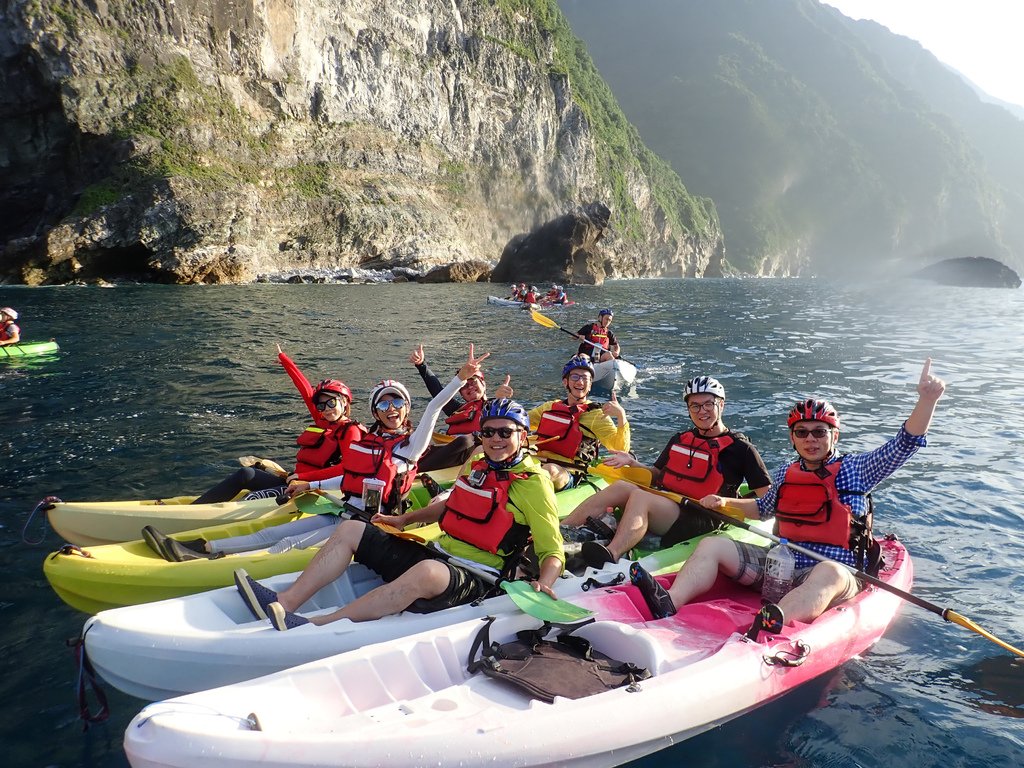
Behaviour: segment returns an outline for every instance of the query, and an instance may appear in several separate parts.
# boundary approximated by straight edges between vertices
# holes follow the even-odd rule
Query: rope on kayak
[[[91,558],[95,557],[92,553],[85,550],[80,546],[72,544],[65,544],[52,554],[51,554],[49,559],[54,559],[60,555],[68,555],[77,554],[86,558]]]
[[[28,539],[28,529],[36,514],[41,510],[45,512],[53,509],[55,504],[64,502],[58,497],[54,496],[47,496],[36,504],[25,523],[21,534],[23,543],[33,546],[40,544],[44,541],[48,530],[48,518],[44,513],[42,534],[39,539],[35,540]]]
[[[792,650],[778,650],[771,654],[764,654],[763,659],[764,663],[770,666],[797,667],[801,666],[809,657],[811,649],[809,645],[803,641],[797,639]]]
[[[606,582],[603,582],[592,577],[588,578],[581,586],[581,590],[585,592],[594,587],[602,588],[615,586],[623,583],[626,577],[624,573],[620,572]]]
[[[80,637],[67,640],[65,644],[72,649],[77,664],[76,695],[79,711],[79,718],[83,723],[83,732],[87,731],[90,724],[105,722],[109,717],[110,711],[107,697],[101,686],[99,679],[85,649],[85,635],[91,627],[91,623]],[[89,709],[88,695],[91,688],[98,707],[95,713]]]

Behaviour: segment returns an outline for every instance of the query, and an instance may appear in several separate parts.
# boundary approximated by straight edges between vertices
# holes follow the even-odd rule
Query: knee
[[[409,582],[417,585],[421,596],[429,598],[442,594],[448,587],[450,580],[450,572],[447,566],[437,560],[426,560],[416,564],[403,575]]]
[[[354,520],[343,520],[336,527],[324,545],[324,548],[342,546],[350,546],[354,551],[361,540],[366,528],[366,524],[360,521]]]
[[[807,580],[819,588],[839,591],[846,588],[848,581],[848,572],[837,562],[819,562],[812,570]]]

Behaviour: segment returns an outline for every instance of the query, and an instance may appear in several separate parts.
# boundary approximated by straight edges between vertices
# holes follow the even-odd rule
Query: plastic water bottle
[[[766,602],[777,603],[792,587],[795,569],[795,558],[788,544],[787,539],[781,539],[779,543],[768,552],[762,590],[762,597]]]

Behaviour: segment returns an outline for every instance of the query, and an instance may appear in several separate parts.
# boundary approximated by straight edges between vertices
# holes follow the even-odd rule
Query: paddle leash
[[[577,334],[566,329],[560,326],[553,320],[535,310],[531,310],[530,313],[533,320],[537,323],[547,328],[558,329],[572,337],[579,340]],[[610,350],[603,346],[583,339],[583,341],[597,349],[612,355]],[[621,355],[617,358],[636,367],[636,364]]]
[[[970,619],[949,608],[945,608],[900,589],[862,571],[787,540],[787,545],[792,549],[820,562],[834,562],[843,567],[859,579],[898,596],[904,600],[933,613],[950,622],[976,633],[1017,656],[1024,658],[1024,652],[989,632]],[[737,517],[704,507],[695,500],[670,492],[651,488],[652,475],[646,468],[628,467],[617,468],[601,464],[593,468],[593,472],[608,479],[624,480],[644,489],[682,503],[685,507],[708,514],[724,523],[745,528],[753,533],[775,543],[780,543],[781,539],[773,534],[750,525],[743,516]]]

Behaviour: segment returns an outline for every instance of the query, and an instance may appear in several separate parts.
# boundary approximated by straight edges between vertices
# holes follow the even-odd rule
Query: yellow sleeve
[[[554,556],[564,565],[565,561],[563,540],[559,526],[558,508],[551,479],[546,472],[539,472],[522,481],[510,485],[509,501],[513,508],[513,513],[517,521],[526,523],[530,529],[538,562],[543,563],[547,557]]]
[[[628,420],[621,427],[616,427],[614,421],[598,407],[587,412],[580,417],[580,425],[591,432],[603,446],[611,450],[629,451],[631,443],[631,432]]]

